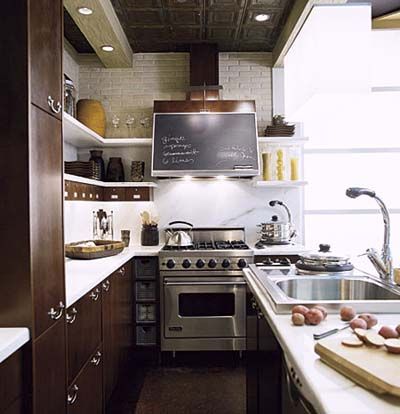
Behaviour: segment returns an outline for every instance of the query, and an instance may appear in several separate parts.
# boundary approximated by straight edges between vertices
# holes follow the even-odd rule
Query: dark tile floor
[[[176,359],[163,358],[163,363],[158,366],[141,366],[136,364],[136,368],[132,367],[128,373],[120,382],[114,394],[110,405],[107,411],[108,414],[201,414],[246,414],[246,380],[244,362],[240,360],[236,354],[217,355],[197,354],[178,354]]]

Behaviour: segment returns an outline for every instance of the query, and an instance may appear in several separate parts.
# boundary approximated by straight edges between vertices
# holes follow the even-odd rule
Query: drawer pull
[[[100,291],[97,287],[95,290],[91,292],[89,296],[91,297],[93,301],[97,301],[99,299],[100,293]]]
[[[71,390],[72,391],[68,393],[67,397],[67,401],[68,405],[72,405],[76,402],[78,395],[79,388],[77,385],[73,385]]]
[[[102,287],[103,291],[108,292],[110,289],[110,282],[111,281],[107,280],[106,281],[102,283]]]
[[[53,96],[48,96],[47,101],[48,105],[50,108],[52,112],[57,114],[60,113],[61,109],[61,104],[58,100],[56,104],[55,105],[55,100],[51,97]]]
[[[52,320],[58,320],[62,317],[65,306],[63,303],[63,302],[60,301],[59,306],[56,308],[51,308],[48,314]]]
[[[90,362],[94,365],[97,366],[100,364],[102,355],[100,351],[97,351],[93,357],[92,358]]]
[[[74,306],[69,313],[67,310],[66,315],[66,320],[68,324],[73,324],[76,319],[77,314],[78,312],[76,308]]]
[[[125,276],[126,272],[126,271],[125,267],[122,267],[122,268],[118,270],[118,272],[121,276]]]

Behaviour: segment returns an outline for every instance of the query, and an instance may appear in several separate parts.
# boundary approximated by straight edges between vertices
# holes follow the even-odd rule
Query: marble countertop
[[[270,305],[268,293],[259,281],[249,270],[245,269],[244,274],[249,287],[255,296],[264,315],[271,327],[284,352],[288,365],[294,368],[303,385],[302,394],[314,407],[319,414],[400,414],[400,398],[377,395],[357,385],[353,382],[320,361],[319,357],[314,351],[315,342],[312,337],[313,333],[320,333],[335,328],[340,327],[342,323],[337,314],[330,314],[325,322],[316,327],[312,326],[294,327],[291,322],[290,315],[276,315]],[[399,323],[400,315],[379,314],[379,324],[391,325],[395,326]],[[348,332],[345,331],[336,335],[348,336]]]
[[[256,256],[259,255],[294,255],[310,251],[311,250],[300,244],[290,244],[288,245],[271,245],[265,248],[261,249],[257,248],[253,245],[250,245]]]
[[[66,259],[65,264],[66,303],[66,306],[69,307],[106,278],[121,266],[135,256],[157,256],[163,245],[157,246],[131,246],[123,250],[120,254],[106,258],[91,260],[80,260]]]
[[[29,341],[30,337],[29,328],[0,328],[0,364],[25,344]]]

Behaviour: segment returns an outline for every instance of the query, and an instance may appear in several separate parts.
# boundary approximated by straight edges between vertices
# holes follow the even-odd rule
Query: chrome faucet
[[[384,223],[384,241],[381,256],[379,254],[375,249],[369,248],[365,253],[372,263],[377,271],[381,279],[385,281],[393,284],[393,269],[390,245],[390,217],[386,206],[382,200],[376,195],[375,191],[363,188],[354,187],[346,189],[346,195],[351,198],[356,198],[362,195],[366,195],[376,200],[381,210]]]

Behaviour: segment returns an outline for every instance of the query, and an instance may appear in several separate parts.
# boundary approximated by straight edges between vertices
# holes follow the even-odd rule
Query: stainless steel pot
[[[284,208],[286,212],[288,217],[288,221],[280,221],[276,215],[272,216],[271,221],[265,223],[261,223],[258,227],[261,227],[260,236],[260,242],[264,244],[287,244],[291,243],[296,236],[296,231],[292,223],[290,209],[281,201],[277,200],[273,200],[268,204],[272,207],[278,205]]]
[[[172,227],[166,229],[166,246],[183,247],[189,247],[193,245],[192,230],[193,224],[183,221],[174,221],[169,223],[169,227],[178,224],[182,224],[189,227],[188,229],[184,229],[180,227]]]
[[[300,254],[300,259],[296,264],[297,271],[301,274],[330,274],[334,273],[347,274],[351,274],[354,268],[350,260],[350,256],[342,254],[335,254],[331,252],[331,246],[328,244],[319,244],[319,252],[313,252]]]

